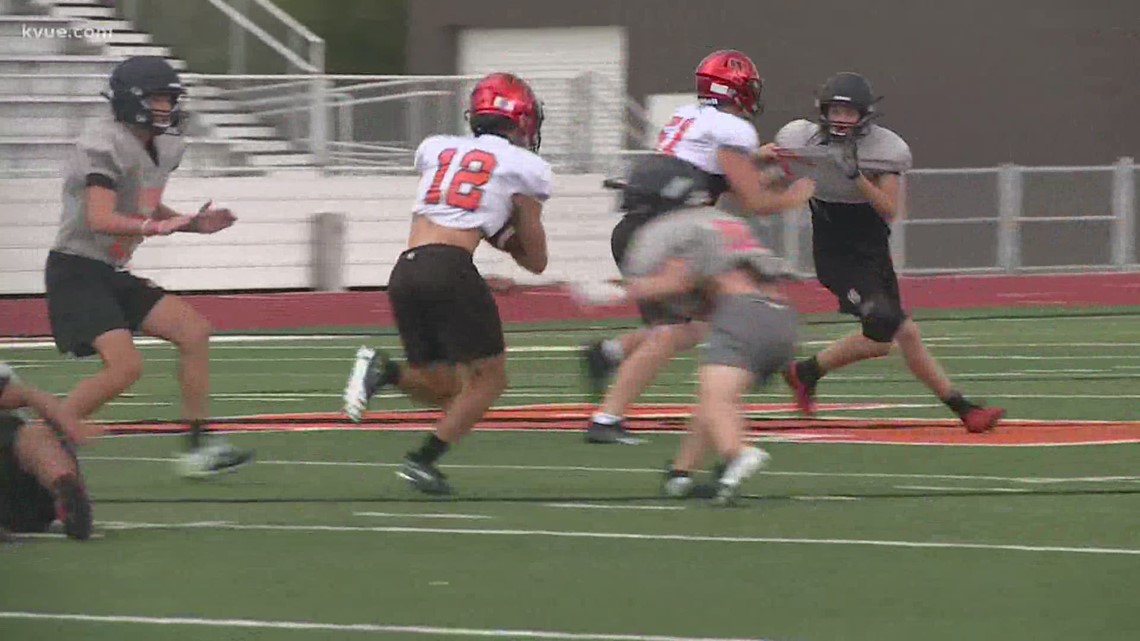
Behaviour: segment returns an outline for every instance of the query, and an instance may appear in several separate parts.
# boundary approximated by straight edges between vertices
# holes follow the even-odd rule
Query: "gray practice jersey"
[[[830,151],[818,123],[800,119],[787,124],[775,135],[775,143],[780,147],[801,152],[803,157],[789,162],[789,168],[796,178],[809,177],[816,181],[815,198],[825,202],[850,203],[864,203],[868,200],[858,189],[854,182],[846,177],[830,157]],[[865,135],[856,140],[859,167],[869,176],[886,173],[904,173],[912,167],[912,156],[908,145],[901,137],[887,128],[872,124]]]
[[[162,194],[170,174],[180,163],[185,150],[185,142],[179,136],[161,135],[154,138],[154,146],[157,152],[157,162],[152,158],[142,143],[125,124],[115,121],[109,116],[91,122],[72,151],[66,164],[62,198],[63,204],[60,227],[53,245],[55,251],[99,260],[117,267],[125,266],[141,240],[141,236],[122,237],[93,232],[87,224],[86,189],[89,184],[112,187],[116,193],[115,212],[149,219],[162,199]]]
[[[712,208],[703,208],[676,212],[659,217],[640,228],[635,235],[626,258],[623,273],[633,276],[643,276],[651,274],[673,258],[684,259],[699,279],[711,278],[740,267],[748,267],[763,277],[776,278],[789,273],[784,262],[758,241],[748,221]]]

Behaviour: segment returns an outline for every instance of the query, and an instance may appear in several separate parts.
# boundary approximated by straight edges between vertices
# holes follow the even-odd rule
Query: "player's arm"
[[[207,201],[194,216],[187,216],[192,219],[189,224],[179,229],[180,232],[207,234],[212,234],[223,230],[233,225],[237,219],[228,208],[212,208],[213,201]],[[156,208],[151,217],[157,220],[164,220],[176,218],[183,215],[161,202]]]
[[[756,156],[739,148],[723,146],[717,150],[718,160],[724,172],[726,179],[734,194],[743,206],[754,215],[763,216],[777,214],[788,209],[798,208],[806,203],[814,193],[814,182],[809,179],[801,178],[792,183],[786,190],[778,191],[768,186],[770,182],[756,162]]]
[[[23,384],[15,380],[9,380],[0,393],[0,408],[7,409],[31,408],[42,418],[60,429],[74,442],[81,443],[96,434],[96,430],[65,407],[55,396],[33,386]]]
[[[659,269],[650,275],[630,278],[625,282],[626,296],[631,299],[638,300],[648,300],[664,298],[690,291],[696,286],[696,278],[688,262],[681,258],[670,258]]]
[[[861,173],[855,179],[855,184],[861,193],[866,197],[873,207],[886,222],[893,222],[899,213],[898,209],[900,189],[900,180],[898,174],[888,173],[880,174],[873,178]]]
[[[518,242],[509,252],[516,263],[528,271],[537,274],[544,273],[548,263],[547,240],[545,230],[541,220],[543,205],[537,198],[521,194],[513,194],[512,199],[514,210],[513,216],[515,236]]]
[[[192,222],[191,217],[177,215],[164,220],[154,220],[132,213],[116,212],[116,193],[110,179],[101,180],[89,174],[85,191],[86,209],[86,221],[91,230],[100,233],[118,236],[134,236],[145,237],[159,235],[167,235],[185,227]]]

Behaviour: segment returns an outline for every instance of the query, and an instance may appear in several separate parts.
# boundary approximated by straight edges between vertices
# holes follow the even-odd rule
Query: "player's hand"
[[[223,230],[233,225],[236,220],[236,216],[227,208],[222,208],[218,209],[211,209],[201,212],[194,217],[195,221],[192,230],[198,233],[207,234],[212,234]]]
[[[799,178],[790,184],[785,193],[787,197],[794,202],[796,206],[801,206],[807,203],[811,199],[815,192],[816,185],[813,179],[807,178]]]
[[[144,236],[166,236],[176,232],[185,230],[194,224],[194,217],[182,215],[172,217],[160,220],[149,219],[143,223],[142,231]]]
[[[617,285],[604,281],[579,281],[568,283],[570,295],[575,302],[582,306],[594,306],[618,304],[624,302],[627,298],[625,289]]]
[[[860,174],[858,163],[858,154],[856,141],[853,139],[841,143],[829,145],[829,153],[834,163],[848,179],[853,180],[857,179]]]
[[[781,157],[780,148],[774,143],[767,143],[759,148],[757,155],[762,162],[768,163],[778,161]]]

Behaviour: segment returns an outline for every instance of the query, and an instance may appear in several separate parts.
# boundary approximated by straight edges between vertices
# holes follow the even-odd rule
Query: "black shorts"
[[[16,435],[24,423],[18,416],[10,412],[0,412],[0,526],[14,532],[43,532],[56,519],[54,500],[49,490],[40,485],[36,477],[20,468],[16,458],[15,445]]]
[[[102,334],[115,329],[127,329],[133,332],[137,331],[147,315],[164,295],[165,291],[150,281],[117,269],[101,261],[52,251],[48,256],[45,273],[45,280],[49,318],[55,343],[61,352],[83,357],[95,354],[93,343]]]
[[[611,233],[611,249],[614,260],[620,271],[624,272],[624,259],[629,246],[636,232],[647,223],[654,219],[657,215],[651,215],[632,213],[624,216],[617,224]],[[661,325],[682,324],[693,320],[689,316],[679,313],[672,305],[658,301],[638,301],[637,306],[643,322],[647,325]]]
[[[817,244],[813,250],[817,279],[837,297],[840,312],[862,318],[860,306],[863,301],[881,300],[903,313],[898,281],[888,249],[873,251],[854,250],[847,248],[831,248]]]
[[[473,263],[472,255],[461,248],[449,245],[431,244],[408,250],[401,254],[389,278],[388,293],[408,362],[413,365],[466,363],[504,353],[505,347],[502,325],[497,306],[489,288]]]

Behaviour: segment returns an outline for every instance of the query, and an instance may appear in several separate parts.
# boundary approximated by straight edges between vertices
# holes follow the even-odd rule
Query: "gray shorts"
[[[782,370],[794,357],[797,323],[796,312],[790,307],[758,295],[731,295],[718,297],[710,322],[709,332],[701,359],[702,364],[725,365],[750,371],[756,377],[755,384],[764,385],[773,374]]]

